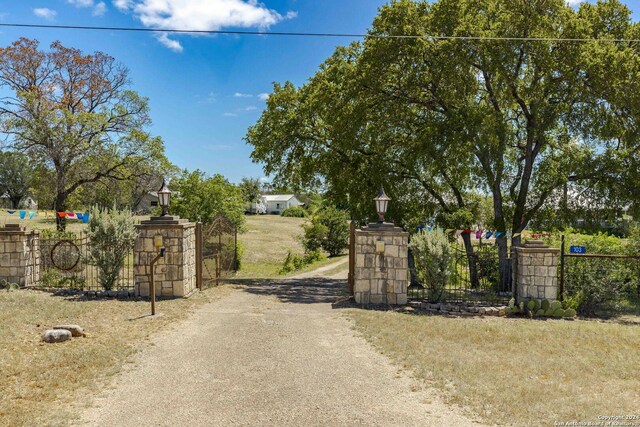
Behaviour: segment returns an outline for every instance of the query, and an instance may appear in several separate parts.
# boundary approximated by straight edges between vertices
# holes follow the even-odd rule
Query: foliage
[[[245,202],[252,203],[257,202],[260,197],[262,193],[262,186],[260,180],[257,178],[246,178],[242,178],[242,179],[239,185]]]
[[[506,309],[506,314],[527,314],[530,318],[537,317],[574,318],[577,313],[575,309],[564,304],[559,301],[555,301],[531,299],[522,301],[517,306],[514,299],[512,297]]]
[[[413,236],[409,245],[414,255],[415,270],[421,283],[425,286],[429,293],[428,297],[431,302],[438,302],[441,298],[445,288],[449,281],[451,276],[452,262],[454,257],[448,237],[442,230],[437,229],[429,232],[421,231]]]
[[[299,206],[295,206],[285,209],[281,214],[281,216],[286,217],[291,217],[304,218],[308,216],[307,212],[303,207]]]
[[[14,283],[11,283],[4,279],[0,280],[0,289],[4,289],[8,291],[12,290],[16,290],[20,288],[18,284]]]
[[[197,170],[191,172],[184,170],[180,176],[170,183],[170,187],[173,193],[170,212],[193,221],[199,221],[207,223],[213,220],[217,214],[222,214],[238,228],[242,229],[245,220],[243,195],[240,188],[232,184],[221,175],[207,176],[204,172]]]
[[[348,245],[349,229],[347,213],[329,205],[318,211],[312,218],[310,223],[304,226],[304,232],[303,245],[308,252],[312,252],[317,251],[321,248],[328,252],[330,256],[339,256]]]
[[[631,20],[630,11],[617,0],[583,3],[576,10],[562,1],[440,0],[433,2],[398,0],[381,7],[366,41],[337,48],[308,82],[298,88],[290,82],[276,83],[259,122],[250,128],[245,139],[253,146],[252,159],[265,163],[265,172],[274,176],[274,182],[298,188],[327,187],[326,197],[339,206],[349,206],[352,218],[370,218],[373,212],[371,199],[382,182],[392,198],[388,216],[404,225],[439,214],[450,223],[490,222],[493,229],[513,232],[512,244],[520,243],[520,232],[571,183],[576,195],[587,188],[612,205],[620,205],[631,197],[640,200],[637,177],[640,105],[639,54],[637,46],[627,43],[567,43],[558,39],[592,38],[601,39],[635,38],[640,30]],[[493,215],[476,208],[479,193],[491,198]],[[453,39],[375,37],[437,34]],[[506,236],[498,239],[500,260],[507,258]],[[511,38],[507,40],[459,40],[457,36]],[[517,40],[535,35],[536,42]],[[623,186],[634,186],[633,191],[622,191]]]
[[[0,153],[0,196],[7,195],[12,205],[11,207],[15,209],[19,208],[20,201],[29,194],[29,190],[33,181],[34,169],[28,157],[24,154],[19,152],[6,151]]]
[[[279,274],[287,274],[293,271],[300,270],[306,266],[318,261],[322,260],[322,254],[318,251],[308,251],[301,255],[291,254],[293,252],[289,251],[280,271],[279,269]]]
[[[60,42],[52,43],[49,51],[39,50],[39,41],[22,38],[5,48],[0,48],[0,86],[12,94],[3,98],[0,107],[0,126],[14,148],[26,152],[51,180],[41,180],[54,195],[52,209],[66,211],[69,197],[86,184],[117,180],[124,181],[133,179],[147,169],[140,166],[152,159],[161,158],[164,148],[161,139],[152,136],[145,130],[150,124],[148,100],[129,89],[128,70],[109,55],[98,51],[87,55],[77,49],[64,47]],[[63,229],[66,221],[58,219],[58,228]]]
[[[91,250],[89,255],[91,263],[97,266],[99,273],[99,280],[102,287],[106,290],[111,290],[116,284],[129,252],[133,248],[138,234],[135,226],[135,222],[129,210],[102,209],[96,207],[91,210],[91,214],[87,230]]]
[[[553,233],[548,237],[544,239],[545,243],[553,247],[559,248],[561,244],[561,236],[565,235],[565,245],[568,251],[570,246],[585,246],[589,254],[621,254],[628,253],[630,249],[626,240],[621,238],[603,233],[598,233],[594,235],[582,234],[577,232],[573,229],[569,228],[563,233]]]

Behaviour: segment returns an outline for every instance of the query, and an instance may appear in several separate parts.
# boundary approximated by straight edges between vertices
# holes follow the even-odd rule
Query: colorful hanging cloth
[[[476,239],[480,239],[482,236],[483,230],[479,230],[477,231],[476,231],[475,235]]]
[[[67,213],[67,217],[71,218],[75,218],[75,213],[71,212],[67,212],[66,215]]]
[[[7,210],[7,214],[8,212],[11,216],[12,215],[17,211],[13,210]]]
[[[79,219],[81,219],[83,223],[88,223],[89,221],[90,214],[88,213],[84,213],[86,214],[83,214],[82,218]]]
[[[30,220],[34,218],[36,216],[36,212],[32,211],[30,211],[29,214],[29,218]]]
[[[19,213],[20,219],[25,219],[26,215],[26,211],[20,211]]]
[[[493,234],[492,230],[491,232],[490,230],[488,233],[487,231],[485,238],[489,239]]]
[[[503,232],[499,232],[499,231],[495,233],[495,238],[499,238],[502,234],[504,234]]]
[[[58,213],[58,217],[63,218],[67,216],[67,213],[65,212],[58,212],[57,215]]]

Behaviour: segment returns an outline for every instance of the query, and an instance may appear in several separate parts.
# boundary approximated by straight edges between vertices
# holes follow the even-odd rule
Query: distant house
[[[258,213],[262,210],[267,214],[279,214],[286,209],[290,207],[301,206],[305,204],[295,197],[295,195],[290,194],[288,195],[262,195],[259,201],[252,204],[251,209],[252,213]],[[260,205],[264,206],[264,209],[257,209]]]
[[[38,202],[34,198],[30,196],[26,196],[20,201],[19,208],[22,209],[28,209],[32,210],[34,209],[38,209]],[[3,194],[0,198],[0,207],[12,209],[12,204],[8,194]]]
[[[147,192],[142,198],[135,208],[136,212],[143,214],[147,214],[151,213],[157,209],[159,205],[158,200],[157,192]]]

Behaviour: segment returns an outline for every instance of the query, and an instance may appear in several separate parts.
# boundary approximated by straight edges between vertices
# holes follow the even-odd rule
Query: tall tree
[[[5,151],[7,152],[0,152],[0,196],[6,195],[9,199],[14,209],[18,208],[20,203],[29,193],[30,188],[34,178],[34,170],[27,156],[18,152]]]
[[[80,50],[66,47],[58,42],[52,43],[49,51],[39,50],[39,41],[22,38],[6,48],[0,48],[0,85],[14,93],[0,100],[0,128],[8,137],[14,149],[25,151],[37,162],[53,172],[55,183],[55,197],[52,208],[59,211],[66,211],[68,198],[83,185],[106,180],[127,180],[137,175],[136,165],[164,152],[161,138],[153,137],[144,129],[151,124],[147,99],[129,89],[128,70],[109,55],[101,52],[83,54]],[[62,220],[58,228],[65,228]]]
[[[629,9],[616,0],[601,1],[594,5],[583,3],[577,11],[560,0],[440,0],[433,3],[399,0],[382,7],[370,33],[372,37],[337,50],[306,85],[296,89],[291,83],[276,84],[261,118],[248,132],[247,141],[254,146],[253,159],[265,164],[265,171],[284,183],[328,186],[328,195],[347,202],[351,209],[366,216],[371,212],[369,196],[382,181],[396,200],[391,214],[405,224],[412,217],[439,212],[442,219],[459,228],[470,224],[479,193],[489,194],[493,203],[493,228],[513,233],[512,244],[519,245],[521,232],[551,196],[563,190],[568,181],[595,188],[598,184],[621,176],[623,161],[638,151],[638,122],[640,104],[637,76],[640,68],[637,43],[611,40],[638,39],[639,26],[631,21]],[[501,259],[506,259],[507,241],[503,234],[498,240]],[[595,42],[564,41],[560,39],[599,39]],[[468,234],[462,234],[471,252]],[[418,34],[424,38],[402,38]]]

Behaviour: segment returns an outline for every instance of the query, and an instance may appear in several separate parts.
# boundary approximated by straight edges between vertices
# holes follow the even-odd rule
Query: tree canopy
[[[77,49],[65,47],[59,42],[52,43],[48,52],[40,50],[38,41],[22,38],[7,47],[0,49],[0,85],[12,93],[0,100],[0,129],[7,137],[13,149],[27,153],[51,179],[55,196],[52,203],[53,210],[66,210],[69,197],[84,185],[100,182],[129,180],[137,176],[147,161],[161,157],[164,149],[161,139],[150,135],[146,130],[150,123],[148,101],[129,88],[130,84],[128,70],[111,56],[101,52],[86,54]]]
[[[419,38],[367,37],[365,41],[338,48],[307,83],[297,89],[291,82],[276,83],[261,119],[249,129],[246,139],[254,148],[252,156],[278,184],[299,187],[324,187],[329,198],[351,210],[352,217],[362,219],[374,216],[372,200],[381,183],[393,199],[389,216],[406,225],[438,215],[441,221],[462,222],[455,227],[464,227],[477,218],[487,195],[493,202],[493,223],[485,225],[501,231],[521,232],[549,201],[569,188],[588,188],[617,205],[638,201],[620,185],[629,185],[637,167],[640,57],[638,43],[619,40],[639,38],[640,27],[631,20],[630,10],[616,0],[582,3],[576,11],[561,0],[486,0],[441,0],[434,2],[399,0],[382,7],[371,28],[370,36],[434,36]],[[595,39],[585,42],[560,40]]]
[[[34,179],[34,169],[27,156],[19,152],[5,151],[7,152],[0,152],[0,196],[6,195],[11,202],[12,208],[17,209],[20,203],[29,193],[31,185]]]

